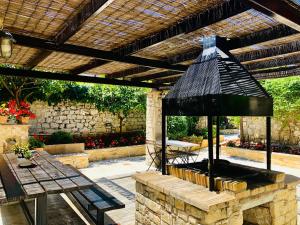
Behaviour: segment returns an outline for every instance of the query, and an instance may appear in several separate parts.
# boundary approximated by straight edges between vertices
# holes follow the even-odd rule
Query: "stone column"
[[[199,122],[198,120],[197,127],[198,129],[207,128],[207,117],[206,116],[202,116],[200,117],[199,118]]]
[[[147,100],[146,121],[146,143],[147,141],[146,148],[146,160],[147,164],[150,164],[152,160],[149,154],[149,152],[154,152],[154,147],[153,143],[154,143],[161,140],[161,120],[162,98],[162,91],[152,90],[147,96]]]

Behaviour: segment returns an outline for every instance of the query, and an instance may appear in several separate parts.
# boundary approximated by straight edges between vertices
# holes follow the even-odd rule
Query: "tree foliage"
[[[285,78],[270,80],[266,80],[262,82],[263,85],[269,94],[273,97],[274,103],[274,116],[279,119],[282,123],[282,129],[288,127],[291,134],[291,125],[300,119],[300,77],[289,77]]]
[[[146,96],[144,90],[139,88],[130,88],[122,86],[94,86],[91,90],[94,94],[92,100],[97,108],[101,111],[108,111],[112,113],[118,117],[119,121],[120,132],[122,132],[123,122],[128,116],[131,111],[134,110],[145,111],[146,105]]]

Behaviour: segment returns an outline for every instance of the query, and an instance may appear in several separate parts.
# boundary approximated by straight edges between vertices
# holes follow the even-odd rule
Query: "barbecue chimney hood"
[[[273,116],[273,100],[260,84],[234,57],[228,50],[225,39],[215,36],[202,38],[203,52],[201,54],[172,88],[163,100],[166,115],[206,116]]]

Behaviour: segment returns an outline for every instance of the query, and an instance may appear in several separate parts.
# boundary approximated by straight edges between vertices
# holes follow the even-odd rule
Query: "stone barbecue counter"
[[[216,224],[241,225],[246,222],[261,225],[297,225],[297,214],[296,186],[299,182],[299,178],[288,175],[284,176],[286,180],[249,190],[236,193],[228,191],[216,192],[211,192],[203,186],[172,176],[164,176],[157,172],[138,173],[133,177],[136,181],[136,225],[157,224],[181,225],[192,224],[211,225]]]

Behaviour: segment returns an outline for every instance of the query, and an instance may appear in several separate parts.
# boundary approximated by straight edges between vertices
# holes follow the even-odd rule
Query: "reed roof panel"
[[[135,64],[122,63],[118,62],[110,62],[102,66],[97,67],[88,71],[89,73],[94,74],[110,74],[112,73],[121,71],[132,68],[139,66]]]
[[[0,0],[0,15],[4,15],[4,27],[10,30],[15,32],[26,33],[43,38],[49,38],[55,36],[62,27],[66,25],[67,20],[77,12],[87,0],[30,0]]]
[[[94,48],[105,50],[111,50],[127,44],[137,39],[141,38],[168,27],[184,18],[188,17],[192,14],[208,10],[208,9],[224,2],[224,0],[213,0],[209,1],[195,0],[182,0],[178,1],[170,0],[163,0],[159,1],[155,0],[150,0],[146,1],[142,0],[113,0],[111,3],[99,10],[97,14],[90,17],[83,27],[69,40],[69,43],[81,45],[87,45]]]
[[[231,38],[239,37],[255,32],[263,30],[277,26],[279,23],[273,19],[253,9],[251,9],[230,18],[221,21],[211,25],[186,34],[179,35],[157,44],[146,48],[142,50],[135,54],[136,56],[158,58],[167,58],[171,55],[181,54],[182,52],[186,52],[190,50],[200,49],[200,45],[199,41],[201,37],[205,36],[214,35]]]
[[[52,69],[58,71],[60,70],[65,71],[69,71],[79,66],[84,65],[88,63],[92,60],[92,58],[78,55],[64,53],[56,52],[52,52],[50,55],[40,62],[37,66],[38,69]]]

